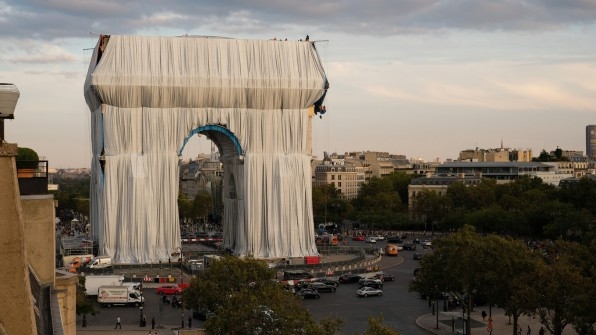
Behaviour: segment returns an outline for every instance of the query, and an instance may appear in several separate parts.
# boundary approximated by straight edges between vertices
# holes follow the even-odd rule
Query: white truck
[[[98,257],[94,257],[88,264],[88,267],[92,269],[99,269],[106,268],[112,266],[112,262],[111,257],[107,256],[96,256]]]
[[[137,307],[144,304],[144,298],[140,292],[129,286],[123,286],[103,286],[99,287],[98,292],[98,298],[97,300],[100,305],[103,306],[111,307],[115,305],[131,306],[135,306]]]
[[[104,286],[121,286],[124,280],[124,277],[120,275],[85,275],[85,286],[86,290],[85,294],[88,296],[98,296],[99,287]]]

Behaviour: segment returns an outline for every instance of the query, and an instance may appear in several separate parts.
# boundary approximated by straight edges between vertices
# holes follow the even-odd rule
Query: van
[[[291,280],[310,279],[314,277],[309,273],[305,271],[301,270],[291,270],[289,271],[284,271],[283,278],[283,280]]]
[[[98,298],[97,300],[100,306],[104,306],[111,307],[115,305],[133,306],[137,307],[144,304],[144,298],[139,291],[135,290],[131,287],[125,286],[101,286],[98,290]]]
[[[398,246],[394,244],[388,244],[385,249],[385,254],[388,256],[397,256],[398,254]]]
[[[112,266],[112,262],[111,257],[107,256],[98,256],[96,257],[95,257],[89,262],[88,267],[98,269],[102,268],[106,268]]]
[[[135,290],[140,291],[142,291],[142,283],[136,282],[122,282],[122,284],[120,285],[130,287]]]

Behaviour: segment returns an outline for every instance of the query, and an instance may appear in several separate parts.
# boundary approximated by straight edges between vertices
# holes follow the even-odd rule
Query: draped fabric
[[[112,256],[118,263],[146,263],[164,261],[181,248],[177,200],[178,195],[179,153],[192,130],[207,125],[219,125],[230,131],[225,133],[207,133],[218,145],[224,167],[223,180],[224,228],[223,245],[239,255],[252,255],[259,258],[301,257],[317,254],[314,238],[314,224],[312,215],[310,157],[307,139],[310,124],[309,109],[325,92],[326,79],[314,45],[308,42],[257,41],[188,37],[152,37],[111,35],[104,51],[100,51],[100,40],[93,56],[84,89],[87,102],[91,111],[93,151],[91,197],[92,235],[98,240],[101,253]]]

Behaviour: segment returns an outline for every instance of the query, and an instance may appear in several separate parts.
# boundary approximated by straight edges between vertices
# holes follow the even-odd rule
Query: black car
[[[312,282],[319,282],[336,287],[339,286],[339,281],[337,280],[332,279],[328,278],[315,278],[310,281]]]
[[[387,281],[393,281],[395,280],[395,276],[392,275],[387,273],[381,272],[379,273],[377,273],[374,277],[375,279],[379,279],[384,282]]]
[[[298,291],[304,288],[308,288],[310,284],[310,281],[304,280],[300,280],[294,284],[294,288]]]
[[[362,277],[358,275],[356,275],[352,273],[347,273],[339,277],[339,282],[342,283],[357,283]]]
[[[301,270],[293,270],[289,271],[285,271],[283,274],[283,279],[286,280],[293,280],[310,279],[314,277],[309,273],[305,271]]]
[[[308,288],[316,290],[318,292],[334,292],[336,291],[336,287],[331,285],[329,285],[319,282],[311,282],[308,286]]]
[[[413,258],[414,260],[418,260],[422,259],[422,253],[415,253],[413,254]]]
[[[383,287],[383,283],[380,279],[370,278],[362,278],[358,283],[358,284],[360,288],[365,287],[370,287],[378,289],[380,289]]]
[[[414,244],[404,244],[403,246],[403,250],[409,250],[411,251],[416,250],[416,245]]]
[[[388,237],[387,240],[388,243],[402,243],[403,241],[401,237],[397,236],[390,236],[392,237]]]
[[[320,298],[320,294],[315,290],[306,288],[304,288],[302,289],[296,293],[300,298],[301,299],[318,299]]]

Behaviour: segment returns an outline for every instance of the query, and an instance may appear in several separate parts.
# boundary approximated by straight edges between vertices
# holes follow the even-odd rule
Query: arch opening
[[[221,157],[227,157],[242,156],[244,152],[237,137],[228,129],[225,126],[216,124],[209,124],[194,129],[190,132],[189,136],[185,138],[181,148],[178,153],[180,157],[186,145],[191,137],[196,134],[202,134],[212,141],[217,147]]]

